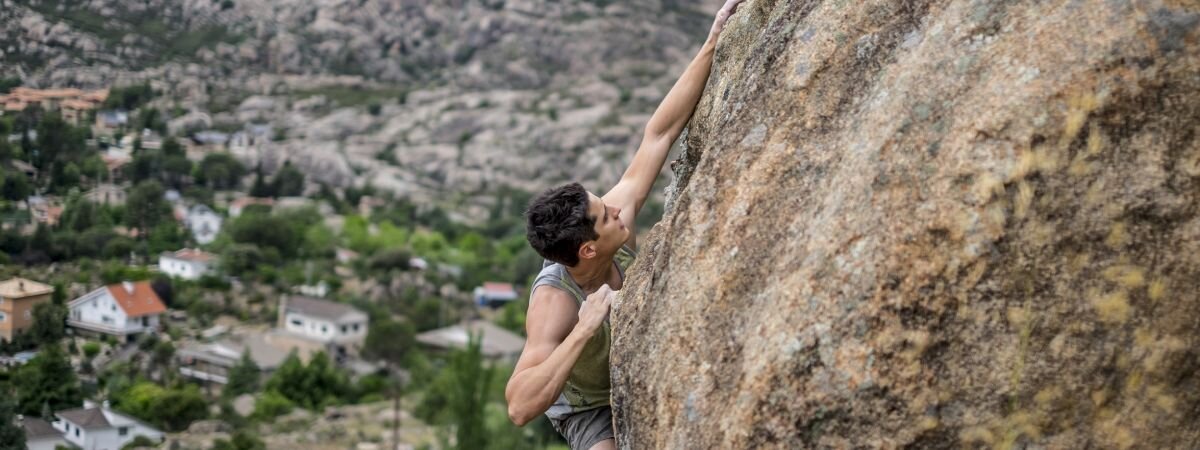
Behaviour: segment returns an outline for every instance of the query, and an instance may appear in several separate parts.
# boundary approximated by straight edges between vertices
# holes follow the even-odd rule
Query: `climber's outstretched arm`
[[[547,286],[536,288],[531,295],[526,323],[527,338],[525,346],[505,390],[509,418],[516,425],[523,426],[550,408],[561,393],[569,374],[585,345],[607,317],[611,300],[616,295],[605,285],[601,289],[590,295],[580,308],[574,298],[565,291]]]
[[[641,143],[631,163],[616,186],[603,196],[604,203],[618,207],[629,214],[621,214],[620,218],[629,229],[633,230],[636,216],[644,204],[655,180],[660,172],[671,147],[692,115],[708,79],[717,40],[728,18],[732,15],[743,0],[727,0],[717,15],[706,42],[658,107],[647,124]]]

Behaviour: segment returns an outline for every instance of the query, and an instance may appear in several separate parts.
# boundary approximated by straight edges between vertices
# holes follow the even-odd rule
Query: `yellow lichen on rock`
[[[1111,282],[1116,283],[1125,288],[1134,288],[1142,286],[1145,282],[1145,272],[1142,268],[1131,265],[1117,265],[1104,269],[1103,274],[1104,278]]]
[[[1131,310],[1128,300],[1128,295],[1124,290],[1119,290],[1093,298],[1092,302],[1095,310],[1101,321],[1112,324],[1116,324],[1123,323],[1128,320]]]

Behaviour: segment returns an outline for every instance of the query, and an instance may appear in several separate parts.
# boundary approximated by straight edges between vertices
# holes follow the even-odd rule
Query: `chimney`
[[[83,408],[86,409],[94,408],[96,406],[95,402],[91,400],[85,399],[83,403]]]
[[[110,409],[110,403],[107,399],[102,402],[102,408],[106,410],[109,409]]]
[[[18,291],[20,292],[24,292],[24,285],[23,280],[18,280]]]
[[[282,329],[286,329],[286,320],[285,322],[288,299],[288,295],[285,294],[280,297],[279,305],[278,309],[277,328]]]
[[[123,281],[122,284],[127,293],[132,294],[133,294],[134,290],[134,285],[132,282],[128,281]]]

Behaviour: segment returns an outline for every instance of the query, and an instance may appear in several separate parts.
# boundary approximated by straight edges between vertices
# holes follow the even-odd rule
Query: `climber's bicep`
[[[566,338],[574,327],[578,319],[578,308],[571,296],[564,291],[548,286],[542,286],[535,289],[531,295],[526,320],[526,330],[527,338],[522,352],[514,369],[514,374],[526,369],[542,364]]]

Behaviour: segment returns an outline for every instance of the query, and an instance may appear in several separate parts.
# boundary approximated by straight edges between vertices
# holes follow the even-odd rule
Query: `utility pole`
[[[401,420],[401,397],[404,385],[408,374],[397,368],[394,362],[389,362],[388,365],[391,373],[394,379],[393,388],[393,394],[394,398],[393,405],[393,418],[392,441],[393,443],[392,450],[398,450],[400,447],[399,432]]]

